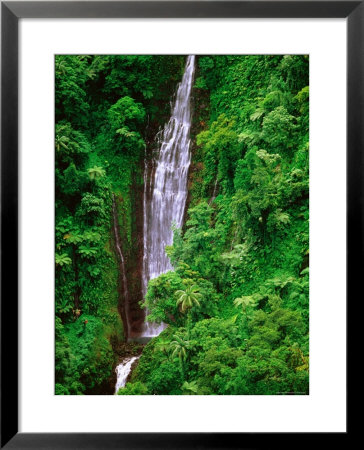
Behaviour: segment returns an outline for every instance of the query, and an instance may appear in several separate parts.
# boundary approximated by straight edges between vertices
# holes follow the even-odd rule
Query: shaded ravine
[[[113,193],[112,201],[113,223],[113,227],[115,242],[115,246],[118,259],[119,263],[119,272],[121,280],[121,289],[123,300],[121,310],[121,314],[125,328],[124,333],[127,339],[131,333],[130,306],[130,301],[127,278],[126,273],[125,260],[122,251],[121,241],[120,236],[118,222],[118,218],[115,197]]]
[[[177,93],[170,120],[165,126],[161,139],[159,154],[156,163],[154,176],[148,185],[148,164],[145,162],[144,179],[144,213],[143,246],[144,250],[142,274],[142,293],[144,298],[147,290],[148,281],[172,269],[170,261],[165,252],[165,246],[172,244],[173,240],[172,224],[179,228],[182,226],[187,196],[188,195],[187,184],[188,172],[191,160],[190,149],[191,106],[191,95],[195,66],[195,56],[191,55],[187,57],[185,69],[182,80],[177,89]],[[164,324],[157,324],[146,322],[141,336],[146,337],[157,336],[165,328]],[[151,190],[152,194],[149,202],[147,193]]]

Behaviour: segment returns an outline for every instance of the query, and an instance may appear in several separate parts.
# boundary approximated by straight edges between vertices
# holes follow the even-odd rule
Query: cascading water
[[[115,387],[115,393],[116,395],[119,390],[119,389],[124,387],[126,383],[129,374],[131,370],[133,363],[141,356],[136,356],[138,357],[128,357],[123,360],[116,368],[115,370],[117,374],[117,381]]]
[[[187,179],[190,162],[190,140],[191,114],[190,101],[195,65],[195,55],[189,55],[187,60],[183,77],[178,87],[175,102],[170,120],[165,126],[163,133],[153,181],[151,199],[147,202],[148,186],[148,167],[146,162],[144,177],[144,249],[142,283],[142,291],[144,298],[146,294],[148,281],[172,269],[170,261],[165,252],[165,246],[172,244],[173,238],[172,223],[181,228],[182,224],[187,196]],[[147,322],[141,336],[157,336],[165,327],[164,323],[160,325]]]
[[[122,290],[124,302],[124,308],[125,320],[127,327],[128,338],[130,335],[131,330],[130,313],[130,301],[126,274],[124,257],[122,252],[117,217],[118,217],[116,207],[115,198],[113,194],[112,208],[113,212],[113,226],[114,230],[115,244],[117,252],[119,259],[120,272],[122,279]]]
[[[212,196],[209,202],[209,205],[211,205],[211,203],[215,200],[217,193],[217,186],[218,182],[217,177],[215,182],[213,191]]]

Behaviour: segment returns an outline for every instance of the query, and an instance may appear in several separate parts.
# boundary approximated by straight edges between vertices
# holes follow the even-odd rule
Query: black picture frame
[[[18,280],[18,46],[18,21],[22,18],[347,18],[347,240],[347,305],[357,292],[363,271],[363,154],[364,132],[364,1],[254,1],[99,1],[37,2],[7,1],[1,2],[1,448],[18,449],[104,449],[129,449],[150,448],[154,449],[215,448],[258,448],[264,446],[271,447],[272,439],[279,434],[279,447],[285,447],[298,437],[291,434],[251,433],[71,433],[60,434],[40,433],[18,433],[18,426]],[[307,443],[313,436],[305,432],[300,438],[300,445]],[[347,433],[337,433],[336,440],[349,437]],[[315,433],[315,443],[319,445],[320,434]],[[327,437],[323,432],[321,437],[327,441]]]

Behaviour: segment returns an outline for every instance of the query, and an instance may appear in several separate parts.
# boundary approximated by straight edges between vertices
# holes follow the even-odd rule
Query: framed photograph
[[[299,432],[303,441],[328,432],[347,439],[347,301],[354,295],[363,267],[362,255],[363,31],[364,6],[361,1],[167,1],[1,2],[1,448],[241,448],[259,446],[279,435],[285,447]]]

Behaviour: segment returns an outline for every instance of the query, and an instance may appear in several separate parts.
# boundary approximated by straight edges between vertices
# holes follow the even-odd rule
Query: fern
[[[63,266],[67,266],[71,264],[72,262],[71,258],[65,253],[64,253],[60,255],[56,253],[55,255],[55,259],[56,265]]]

